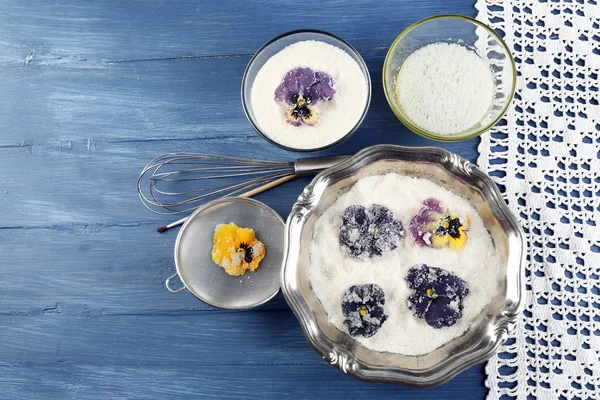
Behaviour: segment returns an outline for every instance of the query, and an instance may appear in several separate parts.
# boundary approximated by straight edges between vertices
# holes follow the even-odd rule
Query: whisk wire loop
[[[143,169],[137,183],[138,194],[144,206],[155,213],[165,215],[171,215],[189,212],[207,201],[219,198],[239,195],[275,181],[295,174],[295,162],[266,161],[237,157],[184,152],[163,154],[150,161]]]
[[[259,160],[239,157],[187,152],[161,154],[151,160],[143,169],[137,181],[137,188],[140,199],[145,207],[156,214],[171,215],[189,212],[209,201],[224,197],[239,196],[247,197],[261,192],[303,174],[313,174],[345,160],[347,156],[309,158],[292,161],[277,161]],[[169,225],[175,226],[184,220]]]

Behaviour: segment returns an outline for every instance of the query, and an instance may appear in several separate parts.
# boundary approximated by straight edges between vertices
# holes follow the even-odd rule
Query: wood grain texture
[[[0,365],[0,382],[7,393],[19,393],[24,398],[46,399],[51,398],[104,399],[137,399],[152,400],[175,399],[238,399],[242,400],[263,399],[325,399],[336,400],[357,399],[396,399],[400,400],[427,399],[445,400],[450,399],[472,400],[484,398],[486,391],[481,387],[474,387],[473,382],[479,379],[482,372],[475,369],[466,371],[444,386],[426,390],[403,388],[387,385],[370,385],[359,382],[322,363],[313,365],[206,365],[199,363],[181,365],[173,364],[155,364],[98,366],[93,364],[72,364],[64,362],[56,365],[22,365],[12,366]],[[41,378],[31,385],[31,374]]]
[[[307,343],[298,324],[281,295],[259,309],[249,312],[225,312],[209,307],[186,292],[174,296],[164,289],[164,280],[174,269],[172,252],[177,230],[158,235],[154,228],[174,220],[149,213],[140,204],[134,187],[140,170],[153,156],[170,151],[197,151],[281,160],[294,159],[297,155],[275,148],[258,137],[248,125],[239,101],[242,72],[255,49],[274,36],[298,28],[324,29],[340,35],[359,48],[369,67],[373,82],[373,100],[366,120],[352,139],[321,155],[351,154],[371,144],[438,145],[409,132],[392,114],[382,93],[381,70],[387,47],[401,30],[420,18],[441,13],[476,14],[471,0],[363,1],[303,2],[300,13],[297,1],[205,2],[186,0],[160,1],[63,1],[58,4],[12,0],[0,2],[0,183],[0,277],[4,284],[0,296],[0,399],[53,399],[274,398],[383,398],[480,399],[484,397],[482,366],[472,368],[440,388],[424,390],[359,383],[324,363]],[[285,216],[309,178],[300,178],[256,196]],[[477,140],[442,146],[474,161]]]
[[[23,67],[25,77],[20,80],[9,79],[1,84],[7,96],[0,98],[1,108],[9,110],[17,96],[26,96],[24,106],[37,111],[25,114],[8,113],[0,116],[0,130],[4,133],[0,139],[0,170],[10,171],[12,186],[0,192],[0,198],[5,208],[4,226],[19,226],[25,217],[32,219],[38,224],[57,224],[65,221],[85,223],[129,223],[152,218],[139,204],[132,186],[145,163],[160,153],[183,150],[283,160],[292,159],[297,155],[268,145],[249,127],[240,102],[241,77],[249,56],[229,59],[167,60],[138,63],[133,69],[131,64],[119,64],[97,69],[41,67],[32,73]],[[386,50],[370,50],[363,53],[372,74],[373,92],[370,111],[360,128],[350,139],[334,149],[321,154],[352,154],[366,146],[381,143],[401,144],[416,146],[438,144],[409,132],[394,116],[385,99],[381,81],[381,72]],[[266,199],[282,194],[286,198],[274,203],[276,210],[285,215],[306,181],[287,184],[287,190],[265,193]],[[447,144],[446,148],[472,159],[476,157],[476,139],[467,142]]]
[[[300,5],[294,0],[270,1],[266,0],[244,1],[136,0],[121,1],[101,0],[91,2],[71,0],[57,4],[36,0],[27,1],[5,0],[0,7],[3,22],[0,26],[1,48],[0,62],[9,66],[25,64],[74,67],[87,64],[168,58],[222,57],[251,54],[272,37],[290,30],[310,28],[330,31],[343,37],[357,47],[363,49],[388,47],[400,31],[411,23],[433,14],[452,13],[475,15],[473,3],[462,1],[425,0],[401,1],[392,0],[355,2],[339,0],[328,1],[306,0]]]

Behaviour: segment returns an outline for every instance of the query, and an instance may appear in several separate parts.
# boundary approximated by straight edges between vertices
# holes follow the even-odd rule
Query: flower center
[[[253,248],[248,246],[250,245],[242,242],[240,245],[239,251],[243,252],[244,254],[244,259],[247,263],[251,263],[253,259]]]
[[[366,306],[362,305],[359,311],[360,316],[363,317],[368,313]]]
[[[304,101],[305,100],[299,100],[297,105],[292,109],[291,115],[294,119],[298,120],[299,119],[308,119],[311,117],[312,113],[311,111]]]
[[[426,291],[427,296],[434,299],[437,297],[438,297],[433,288],[428,288]]]
[[[294,126],[299,126],[303,125],[313,126],[317,121],[318,111],[312,108],[318,103],[332,100],[335,93],[334,82],[330,75],[322,71],[315,71],[310,68],[299,68],[294,68],[287,72],[279,86],[275,89],[274,96],[274,100],[286,108],[283,114],[287,122]]]
[[[450,236],[456,239],[460,237],[461,235],[459,228],[463,226],[459,218],[450,218],[448,222],[447,231]]]

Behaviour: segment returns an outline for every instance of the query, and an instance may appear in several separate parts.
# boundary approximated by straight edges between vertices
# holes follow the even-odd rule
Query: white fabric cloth
[[[518,76],[516,96],[502,122],[480,138],[478,165],[494,177],[511,209],[518,217],[528,236],[528,259],[526,267],[526,308],[512,336],[487,366],[488,399],[512,398],[521,399],[600,399],[600,50],[600,0],[477,0],[478,19],[495,29],[504,37],[516,61]]]

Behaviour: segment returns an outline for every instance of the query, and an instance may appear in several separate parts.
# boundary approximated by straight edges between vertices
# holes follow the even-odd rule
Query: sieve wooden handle
[[[254,196],[254,195],[262,192],[272,188],[286,182],[296,178],[295,174],[291,175],[289,175],[278,179],[267,184],[258,187],[242,194],[238,196],[240,197],[244,197],[246,198]]]

